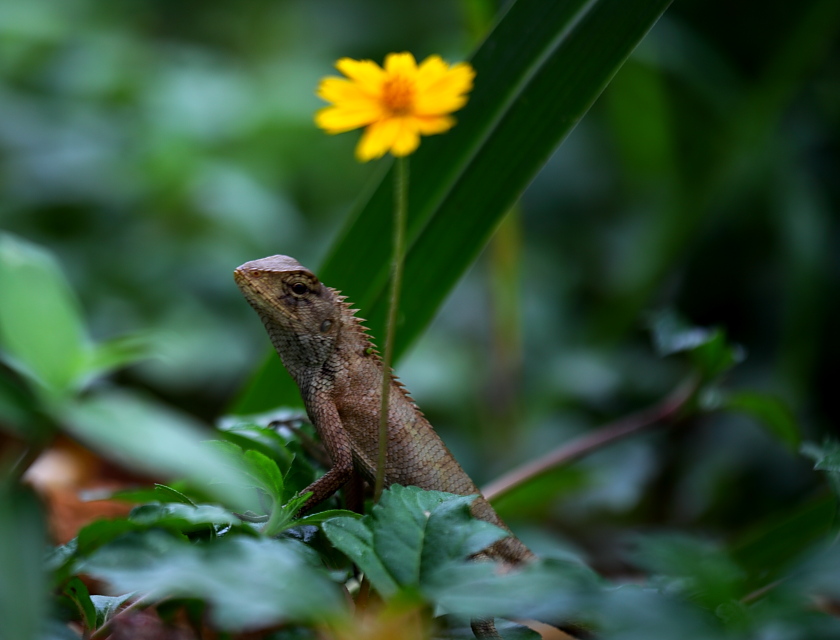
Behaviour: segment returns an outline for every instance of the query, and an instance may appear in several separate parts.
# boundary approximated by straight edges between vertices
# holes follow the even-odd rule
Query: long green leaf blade
[[[477,73],[476,88],[467,107],[459,115],[459,125],[445,135],[425,140],[411,162],[406,264],[395,350],[399,356],[421,334],[459,278],[467,270],[502,218],[562,140],[585,113],[626,58],[666,8],[671,0],[574,0],[547,3],[540,0],[520,0],[513,4],[471,59]],[[354,215],[317,275],[326,283],[345,292],[367,318],[374,336],[383,336],[392,206],[392,183],[390,173]],[[256,375],[234,409],[240,413],[256,412],[280,404],[298,404],[297,395],[288,376],[282,376],[277,358],[273,356]]]

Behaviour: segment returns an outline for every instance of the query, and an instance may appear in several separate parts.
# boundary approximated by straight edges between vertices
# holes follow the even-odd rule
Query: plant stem
[[[485,487],[482,493],[487,500],[496,499],[531,480],[560,466],[567,464],[624,438],[657,426],[671,424],[682,417],[683,410],[694,397],[698,389],[698,381],[690,380],[678,388],[662,402],[638,413],[627,416],[584,435],[546,454],[511,471]]]
[[[282,529],[281,525],[285,525],[289,516],[284,511],[281,505],[276,502],[273,503],[271,514],[262,529],[262,534],[268,537],[273,537],[279,533]]]
[[[383,374],[381,392],[380,421],[379,426],[377,468],[374,491],[374,501],[378,502],[384,486],[387,457],[389,399],[391,386],[393,351],[404,259],[404,241],[406,221],[409,174],[407,157],[396,158],[394,190],[394,205],[393,238],[389,304],[382,364]]]

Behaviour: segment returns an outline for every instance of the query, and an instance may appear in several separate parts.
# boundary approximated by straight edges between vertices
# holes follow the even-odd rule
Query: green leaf
[[[50,398],[65,396],[83,387],[92,377],[137,360],[148,352],[148,343],[144,338],[133,336],[118,338],[96,345],[89,339],[77,299],[58,264],[50,253],[35,245],[5,233],[0,233],[0,316],[0,355],[10,365],[35,383],[35,388]]]
[[[278,503],[282,503],[284,496],[284,485],[283,476],[275,462],[270,458],[256,450],[247,450],[244,455],[246,461],[249,465],[255,475],[262,483],[263,487],[272,498]]]
[[[151,355],[152,343],[150,335],[127,335],[111,339],[95,345],[92,352],[88,368],[88,375],[100,375],[146,358]]]
[[[78,538],[74,538],[65,544],[50,549],[46,552],[44,560],[44,566],[47,572],[52,573],[52,585],[57,588],[72,577],[71,574],[72,565],[75,559],[78,547]]]
[[[287,494],[294,493],[300,493],[314,481],[316,477],[316,473],[314,468],[307,459],[298,443],[292,442],[290,448],[295,451],[291,463],[284,477],[284,484]]]
[[[598,587],[597,578],[591,571],[579,564],[552,560],[539,561],[508,571],[500,571],[498,566],[490,562],[449,563],[431,573],[421,589],[428,599],[449,613],[471,617],[503,616],[555,621],[566,620],[580,621],[592,613],[587,612]]]
[[[665,310],[654,314],[648,319],[655,350],[660,357],[688,351],[692,351],[708,343],[715,338],[717,330],[699,327],[691,325],[671,310]]]
[[[731,553],[737,564],[748,572],[747,591],[753,591],[766,586],[787,573],[793,560],[807,548],[831,533],[836,519],[836,496],[822,495],[803,504],[793,505],[782,513],[773,515],[754,523],[749,529],[741,534],[731,548]]]
[[[100,627],[110,620],[114,614],[118,612],[121,606],[133,596],[133,592],[117,596],[107,596],[95,595],[91,596],[91,600],[95,608],[96,616],[96,628]]]
[[[291,495],[309,486],[315,480],[315,470],[308,461],[302,443],[302,436],[307,435],[299,426],[307,420],[306,415],[298,410],[281,409],[264,414],[249,416],[226,416],[220,420],[219,429],[223,438],[245,450],[255,449],[276,461],[281,470],[285,470],[284,485],[287,495]],[[299,427],[294,429],[284,427],[283,431],[291,435],[286,436],[273,427],[264,427],[258,425],[275,423],[276,421]]]
[[[473,518],[468,507],[478,496],[462,496],[434,491],[424,491],[418,488],[392,485],[388,492],[383,492],[379,503],[372,511],[372,527],[375,549],[385,560],[389,570],[402,586],[416,586],[421,584],[426,574],[454,560],[462,560],[510,534],[492,524]]]
[[[691,358],[694,365],[705,378],[710,380],[718,377],[725,373],[745,358],[744,351],[738,346],[729,344],[723,329],[715,329],[710,337],[709,341],[691,351]]]
[[[290,450],[285,439],[273,429],[259,426],[254,424],[239,424],[235,426],[221,427],[221,436],[245,450],[253,449],[276,461],[284,469],[288,469],[292,464],[294,455]]]
[[[840,553],[836,547],[827,545],[823,542],[809,549],[790,576],[791,588],[795,593],[804,594],[818,593],[823,597],[834,599],[840,597]]]
[[[373,534],[367,523],[354,518],[342,517],[323,522],[322,528],[331,543],[355,563],[380,595],[387,599],[399,593],[399,586],[386,567],[382,559],[374,550]]]
[[[295,516],[311,494],[295,495],[287,499],[288,493],[285,488],[284,478],[275,461],[258,451],[253,449],[244,451],[234,443],[222,441],[213,441],[208,444],[231,461],[232,468],[239,469],[240,476],[237,485],[248,488],[256,488],[270,499],[270,505],[257,502],[250,505],[255,512],[269,513],[270,517],[262,530],[264,535],[274,536],[286,529],[298,525]]]
[[[80,567],[83,572],[108,583],[119,592],[140,592],[154,599],[166,597],[203,599],[210,605],[210,617],[221,630],[235,631],[261,628],[286,622],[320,622],[343,611],[344,601],[340,591],[313,562],[313,558],[305,546],[295,541],[232,536],[200,545],[192,545],[178,541],[159,532],[124,536],[96,552]]]
[[[283,477],[276,463],[270,458],[256,450],[245,450],[230,442],[215,440],[207,443],[211,448],[228,461],[228,467],[239,475],[235,482],[241,487],[256,488],[264,492],[270,497],[274,504],[281,505],[284,501],[284,486]]]
[[[77,534],[75,547],[71,549],[71,556],[82,557],[89,555],[101,547],[127,533],[141,531],[149,528],[144,525],[125,518],[106,520],[97,520],[83,527]],[[72,558],[65,556],[64,561],[65,563]]]
[[[661,357],[684,352],[688,353],[694,366],[705,380],[710,380],[716,378],[744,359],[744,352],[739,346],[728,344],[724,331],[719,328],[703,328],[690,325],[671,310],[666,310],[652,315],[649,324],[655,350]]]
[[[363,515],[344,509],[331,509],[308,515],[294,521],[293,526],[313,525],[317,525],[335,518],[342,518],[361,519]]]
[[[671,0],[571,0],[564,2],[520,0],[510,5],[471,61],[477,72],[475,88],[466,107],[458,115],[458,125],[445,135],[429,137],[412,157],[403,290],[412,294],[401,297],[395,354],[402,354],[426,327],[445,298],[482,249],[500,221],[564,137],[582,117],[623,62],[669,4]],[[392,177],[389,173],[367,198],[362,199],[317,274],[328,285],[342,290],[363,311],[375,336],[383,337],[392,217]],[[235,406],[236,413],[253,413],[278,405],[301,405],[296,388],[273,355],[253,378]]]
[[[596,602],[597,609],[593,612],[599,634],[603,631],[603,637],[608,639],[637,640],[678,638],[682,640],[706,640],[727,637],[718,620],[707,612],[667,593],[634,585],[625,585],[618,588],[605,589],[599,596]]]
[[[34,640],[40,637],[39,631],[47,617],[47,578],[44,567],[43,554],[47,541],[45,524],[37,498],[29,491],[16,487],[11,489],[3,482],[0,487],[0,571],[0,634],[5,638],[17,640]]]
[[[306,493],[294,496],[285,504],[275,503],[273,507],[268,521],[262,531],[264,535],[271,537],[275,536],[285,530],[294,527],[308,523],[295,520],[295,517],[313,492],[304,492]]]
[[[241,525],[242,521],[230,512],[220,507],[213,505],[190,505],[175,503],[167,504],[151,504],[139,506],[133,509],[129,516],[129,521],[149,527],[155,526],[171,528],[184,533],[205,529],[209,526],[227,527]]]
[[[151,487],[124,489],[114,491],[100,490],[82,491],[79,496],[88,501],[101,500],[118,500],[135,503],[149,503],[153,502],[186,504],[196,506],[195,502],[185,494],[170,486],[161,484],[156,484]]]
[[[804,443],[801,450],[804,455],[815,460],[814,469],[832,472],[840,472],[840,442],[832,439],[827,439],[821,446],[811,442]]]
[[[161,502],[171,502],[189,505],[196,506],[194,502],[187,496],[173,487],[164,484],[156,483],[154,487],[154,499]]]
[[[391,596],[400,588],[413,588],[421,586],[428,575],[453,562],[463,560],[507,535],[505,531],[491,524],[472,518],[469,506],[476,496],[463,496],[396,485],[392,485],[382,496],[370,515],[359,520],[339,518],[325,522],[322,527],[330,541],[362,569],[378,592],[385,597]]]
[[[797,450],[801,444],[801,433],[798,425],[792,413],[786,404],[778,398],[756,392],[742,391],[725,395],[722,404],[723,409],[745,413],[755,418],[781,441],[792,449]]]
[[[46,430],[47,426],[40,423],[36,416],[37,399],[20,384],[18,380],[13,380],[13,376],[0,375],[0,431],[6,431],[11,432],[23,439],[36,440],[46,435],[40,432]]]
[[[815,461],[814,470],[824,471],[836,498],[840,498],[840,442],[833,439],[826,439],[822,446],[812,442],[806,442],[801,446],[801,454]]]
[[[87,587],[78,577],[72,577],[63,590],[63,593],[73,601],[79,611],[80,617],[86,629],[91,630],[96,628],[97,624],[97,612]]]
[[[38,247],[8,234],[0,233],[0,349],[7,362],[36,383],[36,388],[52,396],[66,394],[78,388],[91,352],[91,344],[84,328],[78,303],[59,266],[50,254]]]
[[[645,536],[636,538],[636,547],[631,557],[636,565],[657,576],[658,580],[668,592],[679,593],[711,610],[722,604],[740,599],[744,594],[745,574],[722,549],[708,541],[684,535],[663,534]]]
[[[235,507],[247,504],[250,496],[235,483],[245,472],[229,459],[201,443],[212,432],[190,418],[149,400],[125,393],[109,392],[75,401],[66,401],[54,409],[57,418],[68,432],[93,449],[125,466],[142,472],[173,477],[183,477],[224,503]]]

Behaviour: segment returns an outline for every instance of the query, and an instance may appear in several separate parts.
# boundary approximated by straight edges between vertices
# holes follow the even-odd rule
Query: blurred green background
[[[646,327],[650,312],[671,307],[696,325],[723,327],[748,357],[731,375],[730,387],[764,391],[786,402],[810,440],[834,434],[840,417],[832,374],[840,357],[840,241],[838,137],[840,121],[840,5],[834,0],[739,2],[677,0],[538,176],[428,331],[397,368],[412,394],[479,483],[603,423],[654,402],[682,380],[684,362],[656,357]],[[485,0],[378,1],[374,0],[172,1],[0,0],[0,228],[45,246],[57,255],[80,296],[95,338],[144,333],[155,356],[116,375],[121,384],[140,387],[210,422],[224,412],[269,348],[264,331],[233,285],[231,270],[241,262],[277,253],[289,254],[316,270],[355,201],[381,173],[381,164],[360,165],[352,158],[356,135],[325,136],[312,123],[317,82],[341,56],[382,60],[388,51],[410,50],[420,59],[435,52],[454,62],[468,57],[498,8]],[[749,531],[769,519],[788,517],[825,491],[808,463],[749,417],[728,413],[707,415],[686,428],[621,444],[550,477],[502,508],[551,523],[603,567],[611,567],[617,533],[653,525],[687,527],[712,533]]]

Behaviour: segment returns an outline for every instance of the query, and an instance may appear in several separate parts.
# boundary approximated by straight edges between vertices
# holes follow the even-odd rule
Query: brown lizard
[[[376,473],[380,402],[383,366],[366,328],[339,292],[322,284],[313,273],[290,257],[277,255],[245,263],[234,271],[235,281],[263,322],[274,347],[299,388],[309,417],[330,456],[332,468],[303,491],[313,493],[303,507],[303,512],[328,498],[359,475],[372,484]],[[450,452],[399,381],[391,376],[388,419],[388,441],[384,484],[410,485],[462,495],[478,495],[470,507],[475,517],[510,531]],[[479,554],[512,565],[522,564],[534,558],[533,553],[513,535],[496,542]],[[473,629],[479,637],[498,637],[491,620],[473,621]]]

